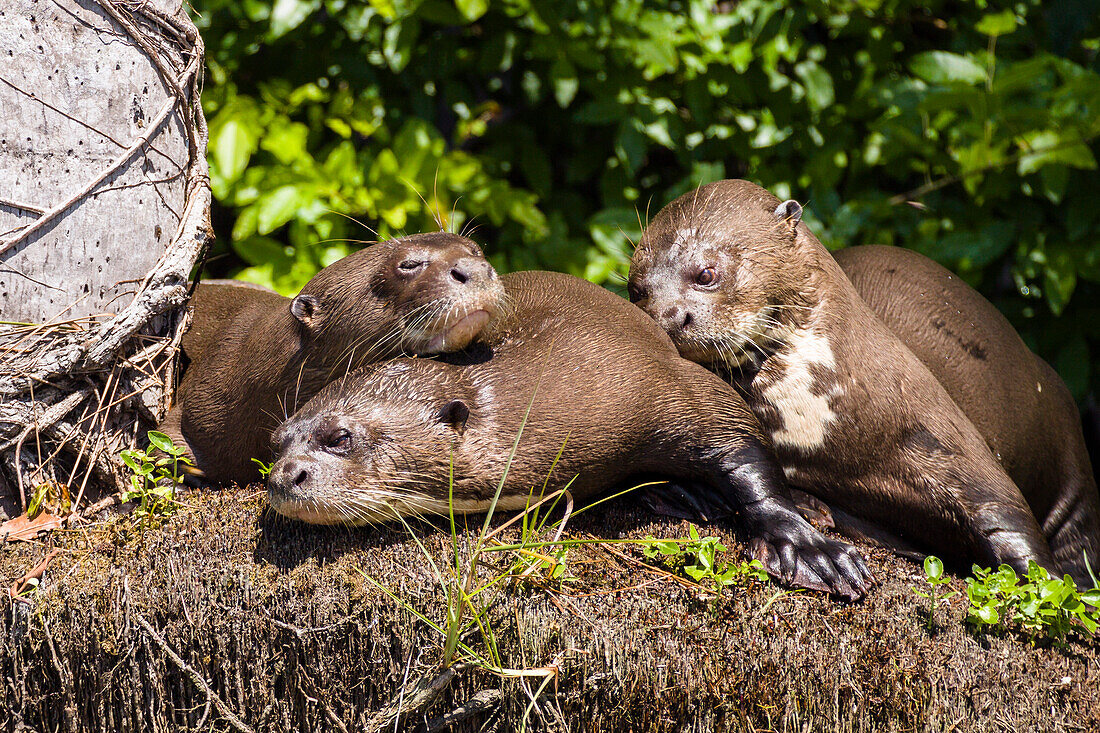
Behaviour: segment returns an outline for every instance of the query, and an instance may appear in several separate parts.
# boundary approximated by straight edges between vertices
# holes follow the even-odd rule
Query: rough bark
[[[28,495],[47,484],[74,499],[90,488],[114,490],[123,484],[117,455],[163,415],[170,397],[179,337],[184,329],[188,276],[210,237],[210,191],[205,159],[206,131],[198,98],[204,48],[179,0],[30,0],[0,7],[0,46],[7,56],[0,68],[0,319],[0,516],[24,511]]]

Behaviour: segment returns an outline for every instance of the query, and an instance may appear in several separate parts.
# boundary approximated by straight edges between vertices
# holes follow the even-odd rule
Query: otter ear
[[[464,433],[467,420],[470,412],[468,406],[460,400],[453,400],[441,408],[438,415],[440,422],[448,424],[460,435]]]
[[[774,214],[779,221],[787,223],[792,231],[801,220],[803,210],[801,205],[795,200],[785,200],[775,209]]]
[[[300,322],[307,327],[311,326],[315,314],[319,307],[319,299],[314,296],[300,294],[291,301],[290,310],[293,316]]]

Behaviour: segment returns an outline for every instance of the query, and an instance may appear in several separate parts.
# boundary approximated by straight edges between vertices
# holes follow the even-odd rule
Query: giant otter
[[[632,260],[628,285],[630,296],[669,333],[682,355],[722,371],[738,383],[771,440],[789,481],[829,505],[839,529],[912,555],[934,552],[947,558],[990,564],[1006,563],[1024,572],[1030,559],[1051,570],[1059,569],[1026,501],[990,451],[981,434],[922,363],[863,302],[835,260],[800,220],[801,208],[794,202],[782,202],[760,187],[745,181],[721,181],[688,193],[662,209],[645,232]]]
[[[982,435],[990,449],[1024,495],[1059,566],[1081,581],[1087,579],[1086,555],[1093,570],[1100,573],[1100,501],[1077,407],[1067,387],[1052,367],[1030,351],[1005,317],[988,301],[953,273],[921,254],[898,247],[864,246],[841,249],[833,254],[863,300],[933,374]]]
[[[515,310],[494,327],[488,357],[457,360],[402,359],[368,366],[329,385],[275,432],[278,456],[268,480],[270,503],[281,514],[315,523],[366,524],[415,513],[447,513],[451,466],[455,511],[485,512],[506,469],[507,479],[498,506],[507,510],[525,506],[532,486],[541,486],[564,445],[551,480],[561,486],[576,476],[570,490],[581,499],[637,474],[654,473],[707,485],[723,503],[737,507],[757,555],[771,573],[796,585],[826,590],[851,598],[864,595],[872,579],[856,549],[818,533],[798,512],[755,418],[733,389],[700,366],[680,358],[667,336],[643,313],[623,299],[585,281],[558,273],[524,272],[502,277]],[[513,461],[508,465],[510,448],[522,426],[523,434]]]
[[[464,348],[503,310],[504,292],[497,275],[474,242],[448,233],[430,233],[385,241],[354,253],[319,271],[292,300],[264,290],[220,284],[196,289],[195,335],[184,339],[184,351],[191,360],[180,386],[177,402],[159,428],[186,447],[206,481],[243,483],[260,478],[252,459],[270,458],[270,435],[280,422],[328,382],[358,365],[404,354],[432,354]]]

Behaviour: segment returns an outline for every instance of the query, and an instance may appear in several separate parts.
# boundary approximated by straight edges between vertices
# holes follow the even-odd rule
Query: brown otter
[[[271,506],[287,516],[317,523],[365,524],[415,513],[447,513],[451,465],[455,511],[485,512],[503,475],[508,475],[498,506],[503,509],[523,508],[532,486],[541,486],[564,445],[552,478],[559,486],[576,477],[569,490],[582,499],[638,473],[656,473],[709,485],[721,501],[737,507],[755,550],[771,573],[797,585],[826,590],[851,598],[863,595],[872,579],[858,552],[848,544],[821,535],[796,511],[781,473],[749,408],[726,383],[700,366],[680,358],[668,337],[644,314],[623,299],[578,278],[556,273],[524,272],[502,277],[516,311],[495,326],[488,357],[450,360],[401,359],[367,367],[329,385],[275,432],[280,454],[268,479]],[[508,464],[511,443],[523,431],[514,460]]]
[[[946,558],[992,564],[1007,563],[1024,572],[1030,559],[1051,570],[1059,569],[1025,499],[993,456],[980,433],[924,365],[864,303],[830,254],[800,221],[801,209],[794,201],[782,202],[760,187],[745,181],[720,181],[684,195],[665,207],[648,227],[633,258],[628,284],[630,294],[670,335],[684,356],[722,370],[738,383],[770,438],[790,483],[829,504],[839,529],[872,539],[905,554],[939,553]]]
[[[1082,581],[1089,576],[1084,562],[1086,549],[1092,569],[1100,573],[1100,500],[1075,401],[1060,377],[1047,363],[1030,351],[1005,317],[993,305],[953,273],[919,253],[897,247],[863,246],[842,249],[833,254],[863,300],[929,369],[986,440],[992,452],[1022,492],[1037,519],[1058,565]]]
[[[319,271],[292,300],[267,291],[221,284],[196,288],[196,334],[183,342],[191,361],[181,383],[177,403],[159,428],[187,447],[206,481],[246,483],[259,477],[251,458],[270,458],[270,435],[280,422],[328,382],[360,364],[407,354],[427,355],[464,348],[501,311],[504,295],[498,276],[474,242],[452,234],[434,232],[382,242],[352,254]]]

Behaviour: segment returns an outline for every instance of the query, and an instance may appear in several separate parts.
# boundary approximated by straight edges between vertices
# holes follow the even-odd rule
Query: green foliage
[[[921,597],[930,599],[927,627],[931,632],[934,627],[934,613],[938,600],[945,600],[957,595],[958,591],[943,593],[938,592],[939,587],[950,582],[943,574],[944,568],[942,561],[936,556],[929,556],[924,559],[923,568],[926,580],[929,586],[929,592],[926,593],[914,587],[914,593]]]
[[[256,458],[251,458],[251,461],[258,466],[258,470],[262,480],[266,481],[273,467],[273,463],[268,463]]]
[[[697,583],[714,593],[715,610],[725,587],[745,584],[752,581],[766,581],[768,576],[760,560],[743,561],[736,563],[722,562],[717,554],[728,550],[716,537],[701,537],[695,525],[690,525],[688,539],[657,540],[651,537],[647,538],[643,553],[648,559],[658,559],[669,569],[684,573]]]
[[[1034,562],[1030,562],[1026,578],[1019,578],[1011,567],[1002,564],[995,572],[975,566],[972,570],[974,577],[966,579],[969,603],[967,622],[981,632],[1003,632],[1017,630],[1027,635],[1033,643],[1038,639],[1047,638],[1061,644],[1070,632],[1094,635],[1100,623],[1100,587],[1080,593],[1071,577],[1055,578]]]
[[[183,477],[179,470],[179,464],[194,465],[184,454],[185,449],[175,445],[169,436],[157,431],[150,431],[146,434],[151,444],[146,449],[122,450],[119,457],[131,471],[131,489],[123,494],[123,501],[138,501],[137,514],[142,522],[169,515],[176,509],[175,494],[176,488],[182,483]]]
[[[714,4],[713,0],[588,0],[582,2],[455,0],[195,0],[210,69],[204,94],[219,239],[232,257],[210,263],[217,270],[293,293],[315,271],[373,235],[344,216],[359,219],[382,235],[471,225],[499,270],[543,268],[567,271],[607,284],[621,276],[644,221],[673,197],[702,183],[724,177],[745,177],[808,204],[806,219],[829,247],[873,243],[908,245],[957,270],[998,304],[1033,347],[1055,364],[1079,398],[1100,379],[1100,283],[1097,137],[1100,133],[1100,19],[1086,3],[878,0],[795,3],[761,0]]]

